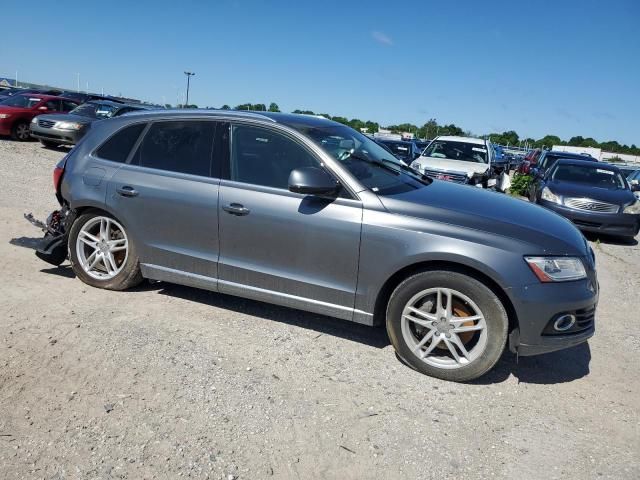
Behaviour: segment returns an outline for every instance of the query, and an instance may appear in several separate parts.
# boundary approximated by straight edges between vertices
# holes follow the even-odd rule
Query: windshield
[[[428,157],[445,159],[479,163],[488,163],[487,150],[483,145],[478,144],[446,140],[434,140],[425,150],[422,155]]]
[[[298,130],[306,135],[319,145],[324,151],[337,160],[355,177],[366,187],[380,195],[392,195],[418,189],[430,184],[431,180],[419,174],[397,159],[386,150],[375,142],[362,134],[346,126],[338,126],[318,127],[306,125],[292,125]]]
[[[40,103],[42,100],[41,98],[33,97],[26,95],[14,95],[0,102],[1,105],[16,107],[25,108],[31,108]]]
[[[103,104],[90,102],[81,105],[76,108],[70,112],[72,114],[94,118],[111,118],[118,108],[107,104]]]
[[[622,176],[618,173],[607,169],[595,168],[591,166],[575,165],[558,165],[551,175],[552,180],[578,183],[611,190],[620,189],[627,189],[626,184]]]

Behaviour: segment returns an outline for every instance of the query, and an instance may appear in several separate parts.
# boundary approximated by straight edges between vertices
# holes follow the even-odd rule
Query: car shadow
[[[600,241],[602,243],[615,245],[628,246],[634,246],[638,245],[638,241],[634,238],[632,239],[604,234],[587,232],[583,232],[584,236],[591,242],[596,242]]]
[[[180,285],[146,280],[138,286],[126,291],[131,292],[142,292],[155,291],[159,294],[253,316],[264,320],[282,323],[314,331],[321,335],[329,335],[381,349],[389,346],[390,342],[385,329],[381,327],[371,327],[330,317],[262,302]],[[485,385],[502,383],[513,375],[519,382],[535,384],[553,384],[570,382],[589,375],[591,355],[589,344],[586,342],[571,348],[537,356],[516,358],[511,352],[506,351],[493,369],[480,378],[466,383],[473,385]],[[75,274],[69,265],[42,269],[40,272],[74,279]],[[404,363],[401,359],[397,357],[399,362]]]
[[[528,357],[518,357],[507,350],[493,369],[482,377],[468,383],[479,385],[484,385],[504,382],[512,375],[517,378],[519,382],[535,384],[554,384],[570,382],[584,377],[590,373],[589,365],[591,360],[591,354],[589,344],[585,342],[574,347],[550,353]]]
[[[326,334],[381,349],[391,344],[384,328],[375,328],[308,312],[228,295],[179,285],[158,282],[150,285],[158,290],[159,294],[178,298],[257,317],[266,320],[299,327],[317,332],[321,335]]]

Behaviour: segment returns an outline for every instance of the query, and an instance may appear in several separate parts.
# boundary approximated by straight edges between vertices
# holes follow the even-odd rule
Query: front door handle
[[[250,210],[246,208],[241,204],[237,203],[231,203],[231,204],[224,206],[223,205],[223,210],[228,213],[234,215],[238,216],[242,216],[246,215],[250,213]]]
[[[116,190],[119,195],[126,197],[134,197],[138,195],[138,191],[133,188],[134,187],[126,186],[121,186],[123,187],[118,187]]]

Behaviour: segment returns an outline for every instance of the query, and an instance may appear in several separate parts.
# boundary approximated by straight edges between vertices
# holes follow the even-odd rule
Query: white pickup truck
[[[411,167],[432,178],[476,186],[482,188],[490,188],[504,192],[510,185],[508,172],[494,164],[494,149],[490,141],[479,138],[452,136],[440,136],[432,140],[419,157],[411,163]]]

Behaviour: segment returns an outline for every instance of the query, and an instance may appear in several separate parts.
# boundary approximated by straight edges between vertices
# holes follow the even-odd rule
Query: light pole
[[[187,106],[188,105],[190,81],[190,77],[196,75],[194,74],[196,73],[192,72],[185,71],[184,73],[187,77],[187,84],[186,97],[185,104],[183,107],[183,108]]]

